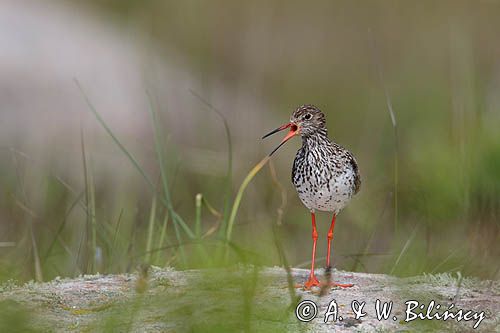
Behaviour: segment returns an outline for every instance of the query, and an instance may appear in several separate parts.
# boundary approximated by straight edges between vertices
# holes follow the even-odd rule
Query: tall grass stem
[[[201,223],[201,213],[202,199],[203,197],[201,193],[198,193],[195,198],[195,230],[196,238],[200,239],[201,237],[202,232]]]
[[[232,207],[230,216],[228,222],[227,230],[226,235],[226,242],[230,242],[231,238],[234,224],[235,220],[243,194],[246,188],[255,175],[256,175],[269,160],[271,156],[267,156],[259,162],[247,175],[240,186],[237,193]]]
[[[157,198],[155,194],[152,199],[151,208],[148,227],[147,236],[146,251],[146,255],[145,259],[146,263],[150,264],[151,256],[152,245],[153,239],[153,235],[156,217],[156,212]]]
[[[224,114],[205,99],[200,95],[194,91],[195,90],[190,89],[191,94],[201,101],[201,102],[220,117],[223,122],[226,138],[228,149],[227,171],[225,177],[226,181],[226,185],[224,202],[223,217],[221,226],[219,230],[219,237],[223,238],[227,231],[226,229],[228,225],[231,200],[232,184],[232,164],[233,156],[231,134],[229,126]]]

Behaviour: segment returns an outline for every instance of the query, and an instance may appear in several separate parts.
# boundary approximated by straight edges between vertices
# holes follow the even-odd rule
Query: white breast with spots
[[[338,213],[345,207],[352,197],[354,193],[354,183],[356,175],[352,168],[344,165],[344,168],[337,168],[331,162],[323,160],[309,161],[305,160],[300,166],[298,172],[302,175],[294,177],[293,181],[301,201],[311,211],[317,210]],[[311,162],[315,162],[315,167],[311,167]]]

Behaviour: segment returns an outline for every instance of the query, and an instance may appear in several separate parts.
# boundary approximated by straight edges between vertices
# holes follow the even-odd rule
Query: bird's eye
[[[310,120],[312,117],[312,115],[308,113],[309,114],[304,115],[303,119],[306,120]]]

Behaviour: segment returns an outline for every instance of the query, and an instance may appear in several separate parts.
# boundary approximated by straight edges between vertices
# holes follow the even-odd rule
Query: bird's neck
[[[302,137],[302,146],[306,148],[312,149],[318,146],[326,145],[330,145],[331,143],[328,137],[327,130],[323,129],[318,131],[311,135],[305,136]]]

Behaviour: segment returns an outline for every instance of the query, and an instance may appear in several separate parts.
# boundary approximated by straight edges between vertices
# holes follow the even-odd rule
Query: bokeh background
[[[338,218],[334,238],[334,263],[338,269],[409,276],[425,273],[454,272],[486,279],[498,279],[500,196],[500,2],[494,1],[321,1],[307,2],[273,1],[153,1],[95,0],[82,2],[1,0],[0,13],[0,279],[43,280],[86,273],[117,273],[134,271],[142,262],[179,269],[231,265],[244,260],[267,267],[284,263],[275,245],[277,233],[291,267],[309,267],[311,236],[309,215],[298,199],[290,181],[291,165],[301,140],[291,141],[273,157],[274,171],[266,165],[247,186],[236,215],[231,242],[238,255],[214,256],[225,239],[225,223],[237,191],[246,174],[279,142],[280,138],[260,139],[263,134],[287,121],[292,111],[301,104],[315,104],[326,113],[330,137],[353,152],[357,158],[362,176],[362,190]],[[319,218],[318,266],[322,266],[326,250],[326,234],[331,216],[321,212]],[[162,180],[161,170],[168,180],[168,199]],[[155,146],[155,126],[161,142]],[[182,219],[194,237],[178,223]],[[151,103],[157,118],[151,121]],[[102,124],[108,126],[115,138],[111,137]],[[231,134],[228,141],[224,120]]]

